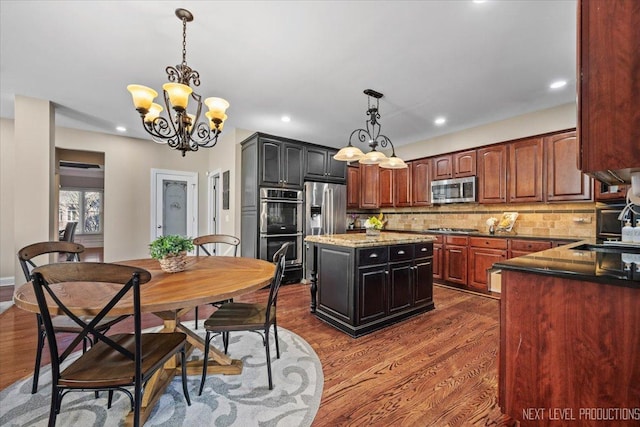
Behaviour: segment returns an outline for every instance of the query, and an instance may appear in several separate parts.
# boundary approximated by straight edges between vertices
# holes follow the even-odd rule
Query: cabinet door
[[[444,280],[463,285],[467,285],[467,246],[445,245],[444,262],[444,273],[445,275]]]
[[[358,306],[359,310],[358,320],[358,324],[369,322],[385,317],[387,308],[387,297],[386,293],[387,285],[387,277],[386,264],[369,267],[363,267],[358,269],[358,296],[359,302]]]
[[[404,310],[410,307],[413,300],[413,294],[412,290],[413,280],[413,268],[411,260],[406,262],[395,263],[389,264],[389,295],[388,299],[389,305],[389,314]]]
[[[476,176],[476,150],[471,150],[467,151],[453,154],[452,158],[453,164],[453,177],[461,177]]]
[[[411,178],[413,193],[412,206],[425,206],[431,204],[430,198],[431,196],[430,184],[431,180],[431,163],[429,159],[420,159],[412,162],[412,178]]]
[[[369,165],[361,164],[359,168],[360,172],[360,208],[379,208],[379,197],[380,193],[379,188],[379,176],[378,178],[379,169],[378,165]]]
[[[291,188],[302,188],[303,184],[303,149],[301,146],[290,144],[284,144],[283,149],[283,154],[284,160],[283,162],[284,168],[282,172],[282,183],[284,187]]]
[[[380,188],[379,205],[381,207],[393,207],[394,205],[393,194],[394,196],[394,178],[393,169],[380,168],[378,172],[379,188]]]
[[[546,186],[547,188],[546,197],[548,201],[592,200],[592,179],[580,171],[577,166],[578,149],[579,149],[575,131],[552,135],[544,138],[547,176]]]
[[[509,202],[543,202],[543,142],[542,138],[531,138],[509,144],[509,178],[508,182],[509,194]]]
[[[242,146],[241,153],[241,206],[243,210],[250,209],[256,211],[258,208],[258,158],[258,139],[254,138],[249,141],[245,141]]]
[[[415,260],[414,273],[414,305],[417,306],[429,303],[433,301],[433,282],[434,258],[423,258]]]
[[[507,167],[507,149],[505,144],[478,149],[477,156],[478,184],[478,201],[483,204],[498,203],[506,203]]]
[[[613,186],[597,181],[594,183],[595,193],[595,201],[618,200],[625,201],[628,185],[617,185]]]
[[[505,260],[507,256],[507,251],[495,249],[477,248],[470,248],[469,265],[469,279],[468,284],[469,288],[480,291],[488,291],[489,285],[487,275],[487,270],[491,268],[494,263]]]
[[[310,179],[323,179],[325,176],[327,167],[326,166],[326,150],[324,149],[313,147],[307,147],[305,151],[306,153],[306,163],[305,178]]]
[[[334,160],[333,155],[337,154],[337,150],[327,150],[326,168],[327,172],[327,176],[333,181],[337,182],[344,183],[346,178],[347,168],[347,163],[343,161]]]
[[[261,144],[261,174],[260,185],[280,186],[282,181],[281,174],[281,169],[282,165],[281,158],[281,143],[276,141],[264,140]]]
[[[355,209],[359,208],[360,198],[360,172],[358,167],[349,166],[347,169],[347,208]]]
[[[409,162],[406,169],[394,169],[394,206],[399,207],[412,206],[412,164]]]
[[[434,243],[433,267],[433,278],[442,280],[444,275],[443,274],[443,244]]]
[[[578,7],[579,30],[578,37],[578,127],[582,161],[581,170],[588,173],[599,171],[615,170],[640,167],[640,89],[638,85],[638,77],[640,73],[640,64],[638,57],[640,34],[640,8],[637,0],[607,2],[606,7],[601,2],[581,0]]]
[[[453,172],[452,163],[452,156],[450,155],[443,156],[432,158],[432,167],[433,171],[432,176],[432,180],[447,179],[452,178],[452,170]]]

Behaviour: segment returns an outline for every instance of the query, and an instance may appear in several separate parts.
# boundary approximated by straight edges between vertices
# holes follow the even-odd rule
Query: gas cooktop
[[[442,227],[438,228],[430,228],[425,231],[432,232],[452,233],[465,234],[475,233],[479,231],[478,229],[464,228],[451,228]]]

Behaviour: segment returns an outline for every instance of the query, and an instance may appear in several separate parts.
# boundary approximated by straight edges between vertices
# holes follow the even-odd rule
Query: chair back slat
[[[212,254],[206,247],[207,244],[216,244],[220,243],[228,245],[233,246],[234,252],[233,256],[237,256],[238,245],[240,244],[240,239],[234,236],[222,234],[213,234],[201,236],[194,238],[193,242],[196,247],[196,254],[200,256],[200,248],[206,255],[211,256]]]
[[[54,253],[71,255],[66,260],[73,261],[78,261],[80,252],[81,254],[85,249],[83,245],[77,243],[62,241],[46,241],[32,244],[24,247],[18,251],[18,258],[26,280],[31,281],[31,271],[37,267],[33,259],[42,255]]]
[[[139,349],[139,336],[141,332],[140,297],[139,286],[152,278],[149,272],[139,268],[114,264],[98,263],[62,263],[50,264],[38,267],[32,272],[34,290],[46,332],[52,360],[52,369],[56,379],[59,375],[60,363],[65,360],[77,345],[90,334],[97,340],[102,341],[130,359],[135,360],[141,352],[132,353],[113,341],[95,328],[98,324],[109,312],[129,291],[133,290],[134,327],[136,336],[136,349]],[[114,296],[105,304],[100,313],[87,322],[73,313],[64,302],[66,296],[73,288],[52,286],[52,285],[69,282],[82,282],[86,285],[79,292],[91,292],[85,287],[98,283],[108,283],[122,286]],[[59,355],[49,307],[49,301],[53,301],[63,312],[82,328],[82,332],[79,333],[63,353]]]
[[[286,259],[286,254],[289,248],[293,244],[290,242],[285,242],[275,254],[274,253],[273,261],[276,266],[276,268],[270,288],[269,296],[266,313],[266,319],[269,320],[270,316],[271,308],[277,304],[277,297],[279,289],[281,285],[284,274]]]

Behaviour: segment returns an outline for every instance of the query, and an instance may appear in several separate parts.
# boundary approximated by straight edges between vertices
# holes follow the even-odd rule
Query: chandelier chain
[[[186,31],[187,21],[186,17],[182,17],[183,27],[183,39],[182,58],[182,65],[186,67]]]

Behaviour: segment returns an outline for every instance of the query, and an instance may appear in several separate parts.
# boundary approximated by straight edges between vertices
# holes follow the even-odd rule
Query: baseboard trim
[[[0,278],[0,287],[5,286],[14,286],[15,282],[14,277],[3,277],[5,278]]]

